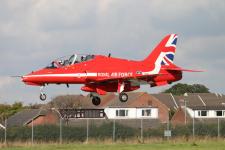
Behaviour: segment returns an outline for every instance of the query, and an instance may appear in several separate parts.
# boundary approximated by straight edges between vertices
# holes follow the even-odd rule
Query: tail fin
[[[165,36],[163,40],[157,45],[149,56],[142,61],[146,64],[150,64],[155,63],[157,66],[162,65],[168,65],[172,63],[173,63],[176,48],[177,38],[178,36],[175,34],[172,34]]]

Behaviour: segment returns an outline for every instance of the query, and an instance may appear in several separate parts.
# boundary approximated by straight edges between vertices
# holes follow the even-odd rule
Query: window
[[[52,62],[51,64],[46,67],[46,68],[51,69],[59,68],[62,67],[72,65],[78,63],[83,62],[94,59],[95,57],[95,55],[82,55],[72,54],[74,55],[62,57],[57,59],[53,61]]]
[[[57,63],[53,61],[54,62],[52,62],[45,68],[49,69],[53,69],[58,68],[58,67]]]
[[[151,116],[151,109],[145,109],[143,110],[142,111],[142,116]]]
[[[204,110],[200,111],[198,111],[198,116],[203,116],[203,117],[208,115],[208,112]]]
[[[223,112],[221,111],[216,111],[216,116],[223,116]]]
[[[123,109],[119,110],[116,110],[116,116],[118,116],[123,117],[128,116],[128,110],[124,110]]]
[[[74,63],[84,62],[89,60],[94,59],[95,56],[93,55],[76,55],[76,59]]]
[[[201,116],[207,116],[207,111],[201,111]]]

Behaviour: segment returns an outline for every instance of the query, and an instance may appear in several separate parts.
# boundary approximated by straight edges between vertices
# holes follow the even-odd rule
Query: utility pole
[[[185,126],[187,123],[187,110],[186,103],[186,99],[184,99],[185,105]]]
[[[187,103],[186,97],[189,95],[186,93],[184,93],[184,97],[185,111],[185,126],[187,123],[187,106],[186,101]]]
[[[170,109],[168,109],[168,115],[167,126],[165,130],[164,131],[164,137],[168,138],[166,139],[169,140],[169,139],[172,135],[171,130],[169,130],[170,126],[169,124],[170,122],[170,117],[169,119],[170,113]]]

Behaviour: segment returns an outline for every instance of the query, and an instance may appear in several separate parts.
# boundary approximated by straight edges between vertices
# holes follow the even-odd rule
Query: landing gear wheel
[[[47,97],[46,94],[42,93],[40,95],[40,100],[45,101]]]
[[[122,102],[126,102],[128,99],[128,95],[125,93],[120,93],[119,96],[119,100]]]
[[[96,106],[97,106],[101,103],[101,99],[99,97],[95,96],[93,96],[92,99],[92,103]]]

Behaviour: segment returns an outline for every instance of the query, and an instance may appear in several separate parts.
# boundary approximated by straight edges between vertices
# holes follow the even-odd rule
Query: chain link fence
[[[217,119],[211,122],[204,120],[196,120],[193,122],[186,125],[178,125],[174,126],[166,123],[162,124],[158,122],[158,124],[153,125],[153,120],[141,119],[129,119],[131,120],[123,119],[117,120],[95,119],[75,119],[68,121],[60,120],[58,125],[49,125],[33,126],[32,122],[30,127],[18,127],[0,128],[0,142],[3,143],[18,141],[31,142],[57,142],[61,143],[78,141],[83,142],[87,142],[91,139],[98,140],[110,139],[114,142],[119,140],[123,141],[124,140],[137,138],[136,139],[141,142],[144,142],[145,139],[154,138],[166,138],[184,137],[188,138],[203,137],[214,137],[225,138],[225,119]]]

